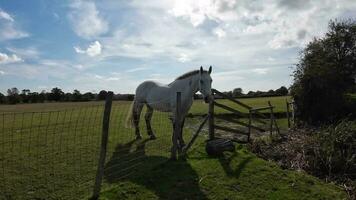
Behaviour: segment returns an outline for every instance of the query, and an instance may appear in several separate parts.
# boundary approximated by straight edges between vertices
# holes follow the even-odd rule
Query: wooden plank
[[[215,89],[212,89],[213,92],[233,102],[247,109],[249,109],[253,108],[233,98],[228,96],[223,93],[222,93],[219,91]]]
[[[93,194],[91,198],[92,199],[98,199],[100,193],[102,180],[104,173],[104,168],[106,156],[108,139],[109,131],[110,114],[111,112],[112,103],[113,92],[111,92],[111,91],[107,93],[105,104],[103,119],[101,145],[99,158],[97,171],[94,188],[93,189]]]
[[[183,154],[187,154],[186,153],[192,145],[201,131],[201,130],[207,121],[209,117],[209,115],[205,117],[203,121],[200,125],[196,132],[195,133],[190,141],[187,145],[188,146],[185,146],[183,150]]]
[[[231,133],[246,135],[248,136],[248,133],[240,130],[227,127],[220,126],[216,125],[214,125],[214,128],[220,130],[228,132],[233,132]]]
[[[172,140],[173,146],[172,144],[171,155],[171,160],[176,160],[177,152],[177,150],[180,151],[180,147],[178,150],[178,139],[182,130],[181,129],[181,125],[182,121],[181,116],[181,92],[177,92],[176,95],[176,114],[175,118],[173,135]]]
[[[287,113],[286,111],[287,116],[288,128],[290,128],[290,114],[289,103],[287,99],[286,98],[286,103]]]
[[[274,116],[273,108],[271,108],[271,118],[273,119],[273,123],[275,124],[276,129],[279,135],[280,133],[280,131],[278,125]],[[271,106],[270,100],[269,102],[268,100],[268,104]]]
[[[212,92],[217,94],[237,104],[249,110],[254,108],[252,108],[252,107],[246,104],[242,103],[242,102],[230,97],[219,91],[215,89],[212,89]],[[261,117],[266,118],[267,118],[264,114],[257,111],[255,113]]]
[[[269,106],[264,107],[254,108],[253,108],[249,110],[254,112],[258,111],[270,109],[272,108]],[[273,106],[273,108],[274,108],[274,107]]]
[[[252,113],[250,110],[249,114],[249,118],[248,129],[248,136],[247,141],[250,142],[251,131],[252,125]]]
[[[222,104],[218,103],[215,101],[214,102],[215,106],[217,106],[224,109],[234,113],[234,114],[238,115],[242,117],[247,117],[247,116],[246,114],[239,111],[237,111],[237,110]]]
[[[211,140],[215,138],[214,125],[214,99],[212,99],[211,101],[210,99],[209,106],[208,114],[209,120],[209,139]]]
[[[231,118],[225,118],[218,115],[217,115],[214,117],[222,120],[228,121],[232,123],[236,123],[240,125],[248,127],[250,125],[244,122],[239,121],[236,119],[229,117]],[[265,132],[266,130],[262,128],[252,125],[251,124],[251,128],[255,129],[262,132]]]

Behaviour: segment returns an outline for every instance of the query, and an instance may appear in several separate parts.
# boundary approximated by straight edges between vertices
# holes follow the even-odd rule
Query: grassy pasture
[[[305,174],[282,170],[275,165],[257,158],[240,145],[236,152],[237,156],[231,155],[220,159],[207,157],[204,152],[203,142],[207,136],[205,128],[202,136],[192,148],[187,162],[166,162],[169,155],[172,128],[167,114],[156,112],[153,117],[152,125],[159,139],[153,141],[144,139],[140,142],[134,142],[134,134],[132,129],[126,129],[124,125],[130,102],[113,102],[110,126],[110,133],[105,171],[103,199],[133,199],[137,198],[146,199],[164,199],[170,197],[180,199],[187,197],[187,199],[205,198],[210,199],[239,199],[243,198],[258,199],[265,197],[276,199],[292,198],[303,192],[305,199],[339,199],[345,195],[340,189],[333,185],[325,184],[320,181]],[[103,102],[86,102],[84,103],[55,103],[12,105],[0,105],[0,199],[78,199],[88,197],[91,193],[97,165],[101,134],[101,123],[103,111]],[[184,136],[187,141],[202,119],[201,116],[187,119]],[[193,104],[191,112],[195,114],[207,113],[207,105],[198,101]],[[268,98],[242,100],[246,103],[255,107],[265,106]],[[283,111],[285,97],[274,97],[270,100],[277,110]],[[145,131],[145,124],[141,122],[142,137],[147,138]],[[219,100],[226,104],[228,100]],[[252,189],[258,189],[256,194]],[[217,113],[225,113],[221,111],[217,110]],[[283,119],[278,119],[284,124]]]

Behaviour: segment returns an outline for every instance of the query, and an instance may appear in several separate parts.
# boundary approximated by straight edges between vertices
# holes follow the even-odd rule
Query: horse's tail
[[[131,104],[127,115],[125,124],[125,128],[133,128],[133,112],[135,101],[134,99]]]

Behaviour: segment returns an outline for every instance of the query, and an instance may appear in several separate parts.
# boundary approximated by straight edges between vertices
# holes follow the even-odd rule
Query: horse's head
[[[208,103],[212,97],[212,93],[211,89],[212,79],[210,75],[212,71],[212,67],[210,66],[208,71],[204,71],[202,66],[200,69],[199,76],[199,92],[203,95],[204,99],[205,102]]]

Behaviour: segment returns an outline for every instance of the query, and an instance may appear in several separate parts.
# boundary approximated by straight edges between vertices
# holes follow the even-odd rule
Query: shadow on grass
[[[107,182],[116,184],[119,186],[112,190],[116,191],[107,191],[113,199],[122,199],[126,198],[141,199],[153,198],[164,199],[208,199],[199,187],[199,178],[197,174],[187,162],[182,160],[176,161],[169,161],[167,157],[146,155],[145,146],[151,140],[144,140],[142,141],[132,141],[125,144],[118,144],[111,158],[106,165],[104,174]],[[147,190],[149,190],[151,194],[147,194]],[[155,196],[151,196],[153,192]]]
[[[246,166],[246,164],[248,164],[252,158],[253,157],[247,157],[242,159],[237,165],[234,169],[231,166],[231,162],[234,158],[238,156],[238,152],[234,151],[233,153],[225,154],[223,154],[220,158],[219,156],[219,161],[227,176],[233,176],[237,178],[239,178],[241,174],[241,173]]]

